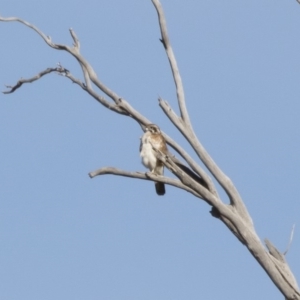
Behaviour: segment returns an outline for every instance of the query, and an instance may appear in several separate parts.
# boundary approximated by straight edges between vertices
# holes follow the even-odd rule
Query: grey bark
[[[163,133],[167,142],[181,158],[175,157],[172,153],[164,154],[155,149],[157,156],[164,164],[178,179],[155,175],[151,173],[142,173],[125,171],[117,168],[105,167],[88,174],[92,177],[109,174],[165,183],[184,190],[203,200],[212,207],[211,212],[212,216],[222,221],[228,228],[248,250],[264,270],[286,299],[300,300],[300,294],[297,282],[284,257],[269,240],[265,240],[266,248],[256,233],[251,217],[236,188],[230,179],[218,166],[213,160],[198,139],[193,129],[186,106],[183,84],[172,47],[168,35],[163,9],[159,0],[151,0],[157,12],[162,42],[169,62],[175,85],[180,115],[177,115],[167,101],[159,98],[159,104],[165,114],[186,139],[206,168],[205,170],[178,144],[169,136]],[[50,73],[55,72],[67,78],[80,87],[106,108],[120,114],[128,116],[140,124],[143,130],[145,125],[151,123],[148,119],[132,107],[128,102],[102,83],[90,64],[80,53],[80,43],[74,31],[70,28],[70,32],[74,45],[70,46],[55,43],[35,26],[19,18],[6,18],[0,17],[1,22],[19,22],[35,31],[50,47],[56,50],[64,50],[74,57],[82,68],[84,81],[73,76],[71,72],[60,65],[54,68],[49,68],[28,79],[21,79],[13,86],[8,86],[4,94],[12,93],[24,84],[33,82]],[[218,194],[217,189],[210,176],[213,176],[229,198],[231,204],[225,204]],[[108,98],[99,95],[99,91],[103,92]],[[92,87],[92,82],[96,88]]]

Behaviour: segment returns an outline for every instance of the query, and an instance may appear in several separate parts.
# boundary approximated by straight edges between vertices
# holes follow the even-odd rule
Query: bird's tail
[[[164,195],[165,193],[165,184],[160,182],[156,182],[155,185],[155,187],[157,195]]]

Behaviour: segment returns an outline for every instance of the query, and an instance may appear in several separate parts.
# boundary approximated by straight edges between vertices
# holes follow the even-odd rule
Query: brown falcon
[[[145,128],[145,132],[141,138],[140,151],[140,155],[142,159],[142,163],[153,173],[157,175],[163,175],[164,166],[162,162],[156,158],[155,153],[153,147],[159,150],[164,153],[167,153],[167,149],[166,142],[158,126],[154,124],[148,124]],[[156,193],[159,195],[165,195],[165,187],[164,183],[159,182],[155,182]]]

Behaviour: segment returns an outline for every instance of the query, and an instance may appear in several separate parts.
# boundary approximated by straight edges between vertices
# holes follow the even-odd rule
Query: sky
[[[261,299],[284,299],[257,262],[220,221],[211,217],[207,203],[169,185],[165,197],[156,196],[153,182],[108,175],[89,179],[88,173],[101,167],[110,166],[132,171],[146,171],[139,158],[139,139],[143,131],[135,121],[107,110],[65,77],[51,74],[34,83],[25,85],[11,95],[0,94],[0,182],[0,300],[35,300],[154,299],[158,300],[205,299]],[[161,0],[166,15],[169,34],[184,84],[187,106],[194,129],[202,144],[238,189],[249,211],[260,239],[269,238],[280,251],[286,251],[292,227],[296,224],[293,240],[286,258],[296,278],[300,279],[300,206],[299,197],[300,168],[299,103],[300,95],[300,5],[295,1],[258,0],[248,1],[187,1]],[[156,12],[150,0],[83,1],[78,3],[68,0],[36,1],[2,0],[0,14],[5,17],[16,16],[35,24],[55,42],[72,45],[69,28],[73,28],[80,40],[82,54],[93,66],[100,80],[113,90],[180,144],[198,161],[196,155],[159,108],[157,99],[160,95],[178,112],[175,89],[167,59],[161,43]],[[0,80],[1,90],[22,78],[28,78],[49,67],[55,67],[59,62],[76,77],[83,78],[76,60],[66,53],[49,48],[35,32],[18,23],[0,23]],[[223,202],[229,201],[219,189]]]

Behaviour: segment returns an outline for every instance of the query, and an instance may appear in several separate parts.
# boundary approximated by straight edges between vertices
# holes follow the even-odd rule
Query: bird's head
[[[151,132],[153,134],[159,134],[161,133],[160,129],[157,125],[153,124],[148,124],[147,126],[146,124],[145,130]]]

